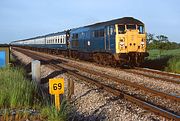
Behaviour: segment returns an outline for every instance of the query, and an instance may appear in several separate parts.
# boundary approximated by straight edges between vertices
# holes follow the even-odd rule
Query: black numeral
[[[62,87],[62,84],[61,83],[55,84],[57,83],[53,84],[53,90],[55,90],[59,89],[59,91]]]

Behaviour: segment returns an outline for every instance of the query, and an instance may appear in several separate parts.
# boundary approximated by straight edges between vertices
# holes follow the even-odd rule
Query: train
[[[22,40],[12,41],[10,46],[15,46],[27,48],[40,51],[66,56],[70,58],[81,59],[95,62],[99,64],[116,66],[118,65],[123,66],[121,65],[139,66],[143,63],[144,59],[148,56],[146,49],[146,36],[145,27],[144,23],[139,20],[132,17],[125,17],[121,18],[108,21],[102,22],[97,23],[81,27],[69,29],[59,32],[31,38]]]

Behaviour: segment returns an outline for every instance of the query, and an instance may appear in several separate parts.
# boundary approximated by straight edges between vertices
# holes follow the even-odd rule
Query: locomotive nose
[[[137,51],[138,47],[137,42],[138,44],[137,40],[138,41],[137,37],[138,33],[136,30],[132,30],[128,32],[127,43],[129,52],[133,52]]]

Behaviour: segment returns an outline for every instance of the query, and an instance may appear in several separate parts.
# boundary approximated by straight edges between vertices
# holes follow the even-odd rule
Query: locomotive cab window
[[[127,29],[131,30],[135,30],[136,29],[136,25],[127,25]]]
[[[138,25],[139,34],[144,34],[144,29],[143,25]]]
[[[124,34],[125,32],[125,25],[118,25],[118,33],[120,34]]]

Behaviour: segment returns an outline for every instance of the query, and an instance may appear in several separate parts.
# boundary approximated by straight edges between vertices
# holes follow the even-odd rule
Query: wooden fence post
[[[72,80],[68,80],[68,100],[71,100],[71,97],[74,93],[74,81]]]

